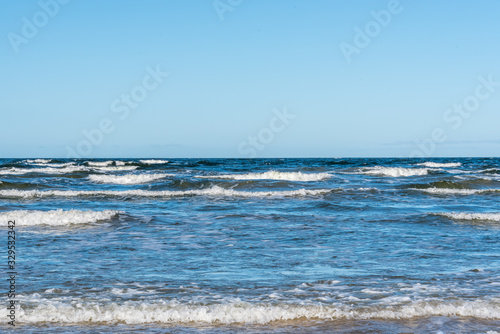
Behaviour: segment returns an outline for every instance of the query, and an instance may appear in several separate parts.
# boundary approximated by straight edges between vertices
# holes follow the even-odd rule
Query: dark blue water
[[[25,332],[67,333],[121,332],[182,333],[204,332],[349,333],[484,333],[499,330],[500,320],[500,159],[267,159],[245,160],[220,159],[119,160],[0,160],[0,216],[7,245],[7,221],[16,220],[16,306],[16,328]],[[7,320],[3,320],[0,329],[8,329]]]

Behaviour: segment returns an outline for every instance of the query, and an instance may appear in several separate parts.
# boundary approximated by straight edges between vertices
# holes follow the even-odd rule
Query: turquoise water
[[[500,159],[475,159],[261,159],[252,160],[214,159],[153,159],[73,160],[39,159],[0,160],[0,218],[4,227],[8,220],[16,220],[16,306],[16,328],[24,332],[65,333],[125,332],[184,333],[254,332],[339,333],[484,333],[500,329],[500,212],[498,198],[500,191]],[[5,319],[0,328],[9,329]]]

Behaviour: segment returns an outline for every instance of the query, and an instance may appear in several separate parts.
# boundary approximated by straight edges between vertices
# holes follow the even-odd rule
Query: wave
[[[111,165],[115,162],[113,161],[106,161],[98,162],[88,161],[87,163],[89,166],[98,167],[110,166]]]
[[[433,168],[438,168],[455,167],[459,167],[463,164],[457,162],[455,163],[446,163],[428,162],[423,162],[425,163],[420,163],[416,165],[418,165]]]
[[[214,186],[206,189],[200,189],[181,191],[160,191],[138,190],[113,191],[109,190],[87,191],[61,190],[49,190],[45,191],[35,190],[0,190],[0,196],[4,197],[25,198],[39,198],[56,196],[57,197],[97,196],[130,197],[165,197],[188,196],[215,196],[256,198],[275,197],[315,196],[329,193],[333,191],[338,191],[342,189],[304,189],[284,191],[259,191],[255,192],[249,191],[239,191]]]
[[[53,160],[51,159],[29,159],[25,161],[28,163],[30,163],[43,164],[49,163]]]
[[[19,175],[31,173],[52,174],[62,174],[78,172],[85,171],[88,169],[82,166],[67,166],[69,167],[57,168],[50,167],[42,168],[21,168],[13,167],[6,169],[0,170],[0,175]]]
[[[436,316],[459,317],[472,317],[482,319],[500,319],[500,305],[494,301],[480,300],[467,301],[461,300],[447,302],[439,300],[429,301],[415,301],[405,305],[393,306],[384,305],[367,307],[356,307],[328,305],[270,304],[261,303],[231,302],[211,305],[183,304],[176,301],[139,302],[127,301],[119,304],[115,303],[106,304],[79,300],[72,303],[41,300],[36,307],[25,307],[18,309],[19,319],[24,323],[54,322],[61,323],[120,323],[133,324],[166,323],[253,324],[266,324],[278,321],[298,321],[349,319],[363,320],[374,319],[394,320]]]
[[[466,220],[471,221],[475,220],[500,222],[500,213],[477,213],[457,212],[451,212],[447,213],[438,213],[436,214],[442,216],[457,220]]]
[[[480,173],[493,174],[498,174],[500,173],[500,169],[496,168],[489,168],[487,169],[476,171],[476,173]]]
[[[127,166],[119,165],[121,166],[103,167],[93,167],[94,170],[101,171],[128,171],[135,170],[139,167],[137,166]]]
[[[117,166],[123,166],[127,163],[126,162],[117,160],[117,161],[110,160],[108,161],[87,161],[86,164],[93,167],[105,167],[114,165]]]
[[[422,176],[428,174],[428,168],[414,168],[392,167],[388,167],[376,166],[374,167],[368,167],[362,168],[360,172],[361,174],[385,176],[394,177]]]
[[[140,163],[145,164],[164,164],[170,162],[167,160],[151,159],[148,159],[144,160],[140,160]]]
[[[269,171],[267,172],[259,173],[237,174],[220,175],[208,176],[197,176],[198,178],[219,179],[246,180],[276,180],[299,181],[318,181],[326,179],[331,177],[331,175],[327,173],[311,173],[293,172],[289,172]]]
[[[433,188],[425,188],[421,189],[417,188],[411,188],[409,189],[414,190],[421,191],[433,194],[452,195],[469,195],[487,193],[491,193],[500,192],[500,189],[467,189]]]
[[[58,226],[74,224],[82,224],[93,223],[102,220],[107,220],[120,213],[123,213],[120,211],[109,210],[99,211],[86,211],[72,210],[64,211],[60,209],[58,210],[47,211],[29,210],[8,211],[0,213],[0,217],[3,220],[15,220],[17,226],[26,226],[45,225]]]
[[[129,174],[127,175],[90,175],[89,179],[95,182],[101,183],[118,184],[126,185],[133,184],[139,184],[146,183],[161,179],[172,175],[170,174]]]
[[[63,167],[74,166],[75,164],[75,162],[70,162],[66,163],[32,163],[31,165],[47,167],[52,167],[59,168]]]

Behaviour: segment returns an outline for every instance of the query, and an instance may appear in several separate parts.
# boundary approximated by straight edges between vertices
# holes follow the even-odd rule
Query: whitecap
[[[78,172],[87,170],[87,168],[80,166],[67,166],[69,167],[57,168],[50,167],[42,168],[30,168],[32,169],[25,168],[21,168],[13,167],[5,169],[0,169],[0,175],[19,175],[31,173],[54,174],[62,174]]]
[[[477,220],[488,221],[492,221],[499,222],[500,220],[500,213],[478,213],[458,212],[451,212],[447,213],[438,213],[437,215],[445,216],[446,217],[457,220],[466,220],[470,221]]]
[[[140,160],[140,163],[145,164],[164,164],[169,162],[168,160],[152,159],[148,159],[144,160]]]
[[[240,191],[214,186],[210,188],[180,191],[170,190],[161,191],[139,190],[126,190],[122,191],[104,190],[87,191],[67,190],[47,190],[43,191],[37,190],[0,190],[0,196],[5,197],[27,198],[58,197],[96,196],[130,197],[164,197],[187,196],[212,196],[235,197],[257,198],[274,197],[316,196],[342,189],[305,189],[282,191]]]
[[[299,181],[318,181],[326,179],[331,177],[331,175],[327,173],[313,173],[291,172],[283,172],[275,171],[271,170],[271,171],[260,173],[236,174],[217,175],[205,176],[197,176],[198,178],[219,179],[246,180],[276,180]]]
[[[115,162],[111,160],[109,161],[89,161],[86,163],[90,166],[97,167],[103,167],[112,165]]]
[[[82,224],[93,223],[102,220],[107,220],[122,212],[119,211],[110,210],[98,211],[91,211],[69,210],[65,211],[61,209],[49,211],[29,210],[21,210],[4,212],[0,213],[0,220],[15,220],[17,226],[24,226],[45,225],[58,226],[74,224]]]
[[[416,165],[434,168],[439,168],[456,167],[460,167],[462,164],[458,162],[443,163],[431,162],[423,162],[425,163],[420,163]]]
[[[489,193],[500,192],[500,189],[463,189],[441,188],[425,188],[423,189],[411,188],[409,189],[419,191],[426,192],[431,194],[450,195],[471,195],[476,194]]]
[[[127,175],[90,175],[89,179],[95,182],[101,183],[116,184],[128,185],[129,184],[139,184],[146,183],[161,179],[172,175],[170,174],[129,174]]]
[[[394,167],[390,167],[376,166],[374,167],[368,167],[362,168],[360,172],[361,174],[374,175],[382,176],[397,177],[422,176],[427,175],[429,170],[426,168],[412,168]]]
[[[28,163],[30,163],[43,164],[49,163],[53,160],[51,159],[29,159],[25,161]]]
[[[101,171],[129,171],[134,170],[138,168],[137,166],[114,166],[110,167],[93,167],[94,170]]]
[[[407,301],[398,305],[387,304],[361,308],[345,305],[305,304],[277,304],[253,303],[238,301],[213,304],[207,304],[181,303],[175,300],[165,301],[126,301],[121,303],[91,302],[77,299],[72,302],[66,302],[37,298],[34,306],[24,307],[18,310],[20,320],[24,323],[40,323],[53,322],[70,324],[75,323],[111,323],[122,322],[128,324],[146,324],[157,323],[170,324],[175,323],[242,324],[268,324],[276,321],[309,320],[355,319],[360,320],[377,319],[394,320],[421,317],[443,316],[450,317],[472,317],[480,319],[500,319],[500,309],[498,304],[492,301],[480,300],[467,301],[463,300],[449,301],[436,300],[432,301]],[[6,313],[5,309],[1,312]]]

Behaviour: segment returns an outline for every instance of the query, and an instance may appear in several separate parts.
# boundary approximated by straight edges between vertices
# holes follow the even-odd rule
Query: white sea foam
[[[101,171],[127,171],[134,170],[138,168],[137,166],[114,166],[110,167],[93,167],[94,170]]]
[[[411,190],[415,190],[429,193],[433,194],[448,195],[471,195],[476,194],[489,193],[500,192],[500,189],[463,189],[441,188],[427,188],[423,189],[411,188]]]
[[[113,161],[89,161],[86,163],[90,166],[97,167],[103,167],[112,165],[115,162]]]
[[[374,167],[368,167],[362,168],[360,172],[361,174],[376,175],[394,177],[422,176],[428,174],[428,168],[412,168],[394,167],[390,167],[376,166]]]
[[[126,185],[131,184],[139,184],[146,183],[161,179],[172,175],[170,174],[129,174],[127,175],[90,175],[89,179],[95,182],[101,183],[118,184]]]
[[[143,164],[164,164],[170,162],[167,160],[152,159],[149,159],[145,160],[141,160],[139,161]]]
[[[214,186],[210,188],[180,191],[160,191],[138,190],[113,191],[109,190],[86,191],[64,190],[48,190],[44,191],[34,190],[0,190],[0,196],[4,197],[27,198],[38,198],[55,196],[58,197],[97,196],[134,197],[164,197],[187,196],[213,196],[258,198],[267,197],[286,197],[320,195],[341,189],[304,189],[284,191],[259,191],[255,192],[249,191],[240,191]]]
[[[53,160],[51,159],[30,159],[26,160],[27,163],[31,163],[44,164],[49,163]]]
[[[75,165],[75,163],[73,162],[69,162],[67,163],[32,163],[31,165],[37,166],[48,167],[52,167],[57,168],[71,166]]]
[[[327,173],[313,173],[291,172],[281,172],[272,170],[267,172],[259,173],[237,174],[218,175],[208,176],[196,176],[200,178],[219,179],[248,180],[277,180],[300,181],[318,181],[326,179],[331,177],[331,175]]]
[[[430,162],[426,162],[422,163],[416,164],[419,165],[432,168],[438,168],[455,167],[459,167],[463,164],[457,162],[455,163],[443,163]]]
[[[32,169],[25,168],[21,168],[13,167],[5,169],[0,169],[0,175],[19,175],[31,173],[54,174],[61,174],[72,173],[82,171],[86,171],[88,168],[81,166],[67,166],[69,167],[57,168],[52,167],[40,168],[30,168]]]
[[[481,319],[500,319],[500,306],[496,302],[482,300],[445,302],[437,300],[432,302],[416,301],[397,306],[383,305],[364,308],[354,308],[347,306],[318,305],[276,304],[257,304],[245,302],[235,302],[207,305],[183,304],[176,301],[139,302],[107,303],[94,303],[82,301],[67,303],[42,299],[37,302],[35,307],[24,307],[18,310],[19,320],[24,323],[56,322],[61,323],[93,323],[97,322],[112,323],[121,322],[129,324],[164,323],[202,323],[233,324],[237,323],[250,324],[266,324],[274,321],[352,319],[386,319],[391,320],[433,316],[464,317],[473,317]]]
[[[48,211],[28,210],[9,211],[0,213],[0,220],[16,220],[16,225],[21,226],[47,225],[58,226],[73,224],[84,224],[96,222],[100,220],[104,220],[109,219],[117,214],[122,213],[119,211],[110,210],[98,211],[90,211],[70,210],[64,211],[61,209],[57,210]]]
[[[449,213],[438,213],[438,215],[444,216],[452,219],[459,220],[467,220],[471,221],[473,220],[492,221],[499,222],[500,220],[500,213],[478,213],[456,212],[451,212]]]

